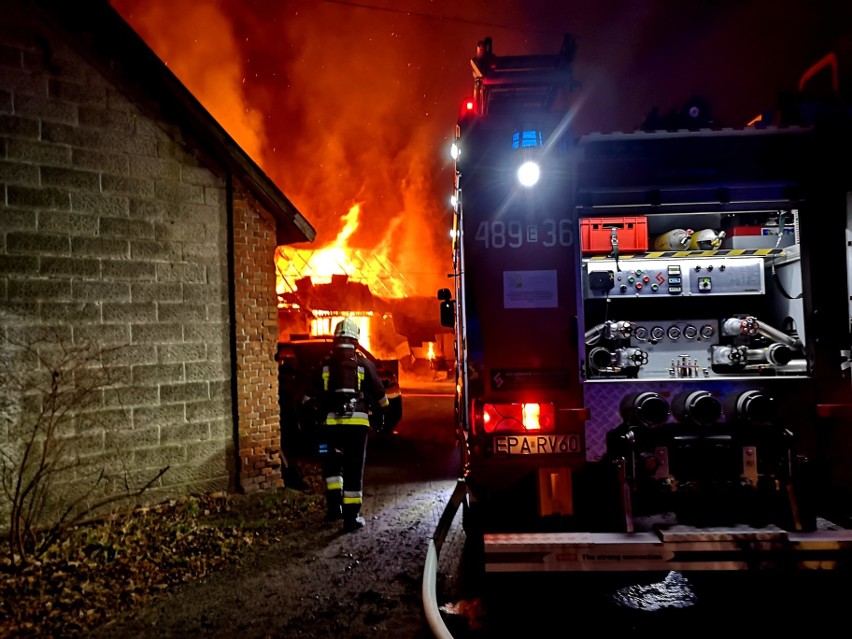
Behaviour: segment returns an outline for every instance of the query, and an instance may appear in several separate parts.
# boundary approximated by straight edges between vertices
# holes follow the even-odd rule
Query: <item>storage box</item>
[[[612,229],[615,228],[618,242],[618,253],[630,253],[647,251],[648,247],[647,221],[645,216],[630,217],[588,218],[581,219],[580,224],[581,245],[583,253],[602,253],[609,254],[612,250]]]

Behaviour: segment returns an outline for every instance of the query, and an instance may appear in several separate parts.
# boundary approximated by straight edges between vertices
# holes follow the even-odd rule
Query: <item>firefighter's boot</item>
[[[338,490],[327,490],[326,493],[327,511],[325,521],[330,522],[338,521],[343,517],[342,508],[342,491]]]
[[[359,529],[364,527],[365,523],[365,519],[361,516],[356,516],[356,517],[349,519],[348,518],[344,519],[343,528],[344,532],[351,532]]]
[[[343,507],[342,518],[343,516],[343,528],[344,532],[350,532],[362,528],[365,524],[365,519],[359,515],[360,508],[360,504],[345,504]]]

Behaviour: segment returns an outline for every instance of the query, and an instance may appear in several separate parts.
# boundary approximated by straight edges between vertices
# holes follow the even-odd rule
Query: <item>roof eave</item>
[[[263,204],[276,219],[276,236],[278,245],[312,241],[317,237],[315,229],[287,197],[128,24],[105,0],[79,0],[75,3],[64,0],[34,0],[46,15],[55,21],[61,32],[72,39],[74,47],[146,112],[157,118],[177,123],[184,142],[216,162],[231,174]]]

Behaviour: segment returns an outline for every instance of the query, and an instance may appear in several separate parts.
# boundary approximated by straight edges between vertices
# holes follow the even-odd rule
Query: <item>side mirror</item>
[[[441,326],[452,328],[455,326],[455,307],[454,302],[452,299],[452,294],[449,289],[445,288],[439,290],[436,297],[441,301],[440,306],[440,320]]]

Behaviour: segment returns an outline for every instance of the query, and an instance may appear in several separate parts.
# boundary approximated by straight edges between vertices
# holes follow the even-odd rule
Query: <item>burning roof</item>
[[[279,299],[285,304],[298,304],[301,308],[326,311],[343,309],[354,310],[365,305],[366,296],[370,297],[369,307],[363,310],[373,310],[372,295],[384,298],[406,298],[412,294],[413,288],[402,274],[396,270],[387,255],[387,249],[380,246],[369,252],[349,246],[349,240],[359,226],[360,204],[354,204],[342,219],[343,226],[333,241],[318,249],[302,249],[291,246],[281,246],[276,250],[275,259]],[[330,288],[316,289],[321,284],[336,284]]]
[[[278,288],[279,296],[301,297],[307,286],[316,291],[319,285],[337,283],[334,289],[341,289],[341,281],[362,286],[368,293],[385,298],[404,298],[413,294],[412,287],[403,275],[399,273],[385,256],[342,247],[332,247],[320,249],[298,249],[291,246],[282,246],[277,249],[275,259],[278,276]],[[332,304],[331,306],[310,306],[314,308],[341,308]],[[351,285],[348,290],[355,290]],[[350,298],[353,293],[346,293]]]

